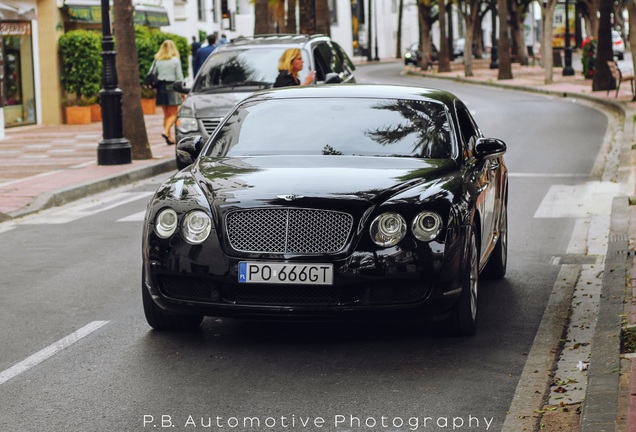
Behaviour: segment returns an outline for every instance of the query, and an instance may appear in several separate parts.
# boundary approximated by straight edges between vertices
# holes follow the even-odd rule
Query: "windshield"
[[[455,142],[451,138],[449,119],[445,106],[435,101],[354,98],[350,99],[336,98],[271,100],[245,103],[229,116],[208,147],[206,156],[291,155],[349,155],[414,157],[438,159],[452,158],[455,153]]]
[[[202,67],[197,76],[192,91],[196,93],[235,85],[250,84],[261,85],[265,87],[271,87],[275,81],[278,74],[278,63],[282,53],[289,47],[268,47],[264,48],[252,48],[214,51]],[[305,51],[301,50],[304,62],[303,70],[298,74],[302,77],[307,76],[312,63]]]

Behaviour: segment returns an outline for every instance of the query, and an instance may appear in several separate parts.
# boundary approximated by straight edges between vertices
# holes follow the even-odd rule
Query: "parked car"
[[[420,64],[423,54],[419,47],[419,42],[414,42],[407,48],[404,54],[404,64],[407,65],[411,64],[416,65]],[[439,57],[439,53],[435,45],[433,43],[432,48],[431,61],[438,61]]]
[[[464,56],[465,44],[465,38],[459,38],[454,41],[453,46],[453,56],[456,57],[462,57]],[[473,57],[475,58],[479,58],[476,53],[477,49],[477,42],[473,40],[472,45],[472,49]]]
[[[175,127],[177,142],[187,136],[200,135],[206,139],[215,129],[223,117],[236,102],[246,97],[255,91],[272,87],[278,74],[278,62],[281,55],[287,48],[300,48],[304,62],[304,67],[299,76],[304,77],[312,70],[316,70],[316,83],[355,82],[354,73],[355,66],[341,47],[327,36],[287,35],[283,34],[236,38],[229,43],[221,45],[210,55],[195,78],[191,89],[181,82],[175,84],[175,89],[188,95],[180,107]]]
[[[158,330],[191,329],[198,327],[204,316],[248,318],[305,319],[360,317],[379,319],[410,316],[446,319],[446,326],[459,335],[470,335],[477,329],[479,273],[495,278],[505,277],[507,262],[507,207],[508,179],[503,157],[507,145],[499,139],[484,137],[466,106],[455,96],[444,91],[415,87],[355,84],[285,88],[262,91],[245,98],[232,109],[209,139],[190,137],[177,144],[191,159],[192,165],[163,182],[148,205],[143,230],[143,306],[148,324]]]
[[[617,60],[623,60],[625,51],[625,44],[623,39],[618,31],[612,30],[612,39],[613,55],[619,59]]]

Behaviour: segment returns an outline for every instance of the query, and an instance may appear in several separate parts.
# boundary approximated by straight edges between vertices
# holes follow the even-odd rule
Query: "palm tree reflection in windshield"
[[[397,144],[408,138],[413,142],[412,152],[416,157],[442,159],[452,157],[452,142],[450,138],[450,128],[446,111],[442,104],[432,102],[397,100],[376,105],[371,108],[393,111],[398,113],[404,118],[404,122],[366,131],[364,134],[383,146]]]

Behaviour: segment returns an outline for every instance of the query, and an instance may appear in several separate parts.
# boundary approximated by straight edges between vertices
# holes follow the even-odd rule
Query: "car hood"
[[[191,94],[184,100],[182,109],[188,109],[195,113],[196,118],[223,117],[236,103],[251,95],[254,91],[236,91],[238,92],[209,93]]]
[[[219,159],[202,157],[193,168],[193,174],[213,207],[256,207],[266,205],[290,205],[293,200],[293,206],[339,207],[343,200],[358,202],[361,206],[378,205],[392,198],[396,199],[406,192],[416,190],[419,195],[422,189],[439,189],[452,177],[450,173],[456,172],[457,166],[453,160],[426,160],[413,158],[344,156],[258,156]]]

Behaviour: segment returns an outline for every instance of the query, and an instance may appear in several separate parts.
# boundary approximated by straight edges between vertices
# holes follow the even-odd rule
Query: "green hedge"
[[[61,79],[63,88],[67,93],[67,104],[89,103],[96,101],[101,85],[101,71],[102,67],[101,46],[101,35],[95,31],[81,30],[75,30],[62,35],[59,40],[59,52],[61,57],[62,73]]]
[[[96,100],[102,85],[101,32],[85,30],[72,30],[61,36],[59,40],[59,50],[62,67],[62,85],[67,94],[67,103],[72,104],[92,103]],[[188,56],[190,52],[190,48],[187,38],[174,34],[162,32],[157,29],[152,29],[142,26],[135,26],[135,42],[138,54],[139,72],[139,80],[142,87],[146,75],[162,42],[167,39],[173,40],[179,51],[184,76],[188,76]],[[117,51],[116,39],[114,47]]]

